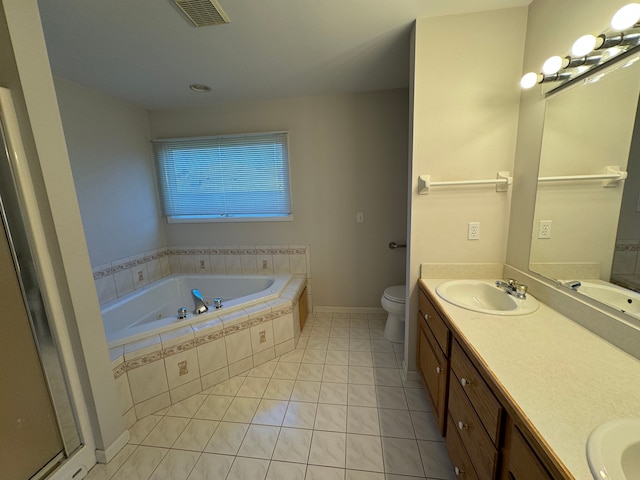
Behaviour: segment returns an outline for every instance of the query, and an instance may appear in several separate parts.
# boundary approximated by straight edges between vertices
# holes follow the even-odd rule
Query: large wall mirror
[[[640,270],[640,114],[638,110],[640,87],[640,62],[636,53],[547,98],[530,258],[530,269],[611,307],[640,319]],[[593,178],[600,175],[614,177],[609,179]],[[616,180],[616,176],[623,177],[627,179]]]

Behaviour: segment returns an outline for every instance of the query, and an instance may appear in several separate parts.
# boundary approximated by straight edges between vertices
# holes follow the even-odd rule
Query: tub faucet
[[[514,279],[507,278],[505,281],[501,280],[497,280],[495,283],[498,288],[502,288],[505,292],[519,299],[525,299],[528,287],[526,285],[517,283]]]
[[[194,313],[196,314],[200,314],[204,313],[208,311],[208,307],[205,302],[201,293],[197,289],[193,289],[191,292],[194,298],[195,304],[195,309]]]

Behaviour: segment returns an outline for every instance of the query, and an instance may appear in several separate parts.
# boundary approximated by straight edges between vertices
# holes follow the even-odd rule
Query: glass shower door
[[[31,329],[23,294],[14,266],[4,227],[0,233],[0,392],[0,469],[4,479],[29,479],[55,459],[64,450],[58,427],[55,412],[52,404]]]

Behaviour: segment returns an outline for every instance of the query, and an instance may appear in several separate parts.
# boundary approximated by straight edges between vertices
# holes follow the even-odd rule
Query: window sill
[[[230,216],[225,216],[215,215],[217,216],[200,215],[168,216],[166,217],[167,223],[238,223],[243,222],[247,223],[262,222],[286,222],[293,221],[293,214],[288,215],[274,216],[250,216],[246,215]]]

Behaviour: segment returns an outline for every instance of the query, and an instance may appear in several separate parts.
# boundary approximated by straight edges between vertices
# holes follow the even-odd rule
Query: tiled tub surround
[[[616,244],[614,258],[612,276],[612,282],[629,289],[640,292],[640,240],[619,240]]]
[[[93,273],[100,304],[106,303],[172,274],[222,274],[265,275],[283,274],[304,275],[307,279],[307,294],[309,305],[312,305],[310,258],[309,245],[247,245],[245,246],[223,246],[167,247],[109,263],[93,267]]]
[[[245,372],[295,348],[300,329],[298,301],[305,289],[306,281],[304,276],[294,276],[278,298],[231,311],[222,309],[202,322],[184,326],[110,349],[113,372],[126,425],[130,426],[137,420],[241,373]]]

